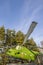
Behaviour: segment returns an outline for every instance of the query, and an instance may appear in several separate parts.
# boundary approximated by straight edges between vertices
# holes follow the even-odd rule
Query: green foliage
[[[20,31],[19,30],[16,34],[15,38],[17,43],[22,44],[24,40],[25,35]]]
[[[0,41],[3,41],[5,38],[5,29],[3,25],[1,28],[0,26]]]
[[[13,30],[7,29],[7,40],[6,40],[8,45],[13,45],[11,44],[15,42],[15,31]]]
[[[39,49],[38,49],[36,44],[34,40],[33,39],[32,37],[31,39],[27,40],[26,44],[25,45],[27,48],[35,51],[39,51]]]

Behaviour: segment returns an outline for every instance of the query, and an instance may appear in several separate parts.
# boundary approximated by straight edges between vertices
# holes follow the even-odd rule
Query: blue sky
[[[33,37],[37,44],[40,44],[40,41],[43,40],[43,0],[0,0],[0,26],[4,25],[6,29],[7,28],[15,29],[16,31],[20,30],[25,33],[26,33],[32,21],[36,21],[38,24],[33,32],[30,37]]]

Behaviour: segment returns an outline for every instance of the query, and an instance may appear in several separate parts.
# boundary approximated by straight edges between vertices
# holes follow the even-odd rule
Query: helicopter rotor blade
[[[29,36],[30,36],[37,24],[37,22],[33,21],[31,24],[29,29],[28,30],[25,38],[23,44],[24,46],[24,44],[27,40]]]

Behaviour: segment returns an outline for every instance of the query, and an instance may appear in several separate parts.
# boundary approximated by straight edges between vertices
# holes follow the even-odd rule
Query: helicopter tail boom
[[[38,23],[33,21],[30,26],[30,28],[29,28],[25,38],[23,44],[24,46],[24,44],[27,40],[29,36],[30,36],[37,24]]]

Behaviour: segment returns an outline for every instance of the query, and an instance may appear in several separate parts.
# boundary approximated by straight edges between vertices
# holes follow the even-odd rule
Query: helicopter
[[[11,48],[7,50],[6,54],[11,57],[15,58],[15,60],[18,59],[16,60],[21,59],[18,61],[22,60],[25,60],[29,62],[31,61],[35,61],[37,56],[39,53],[39,52],[34,51],[27,49],[24,45],[26,42],[29,36],[30,36],[37,24],[37,22],[33,21],[31,24],[29,29],[28,30],[25,38],[22,45],[18,45],[14,48]]]

